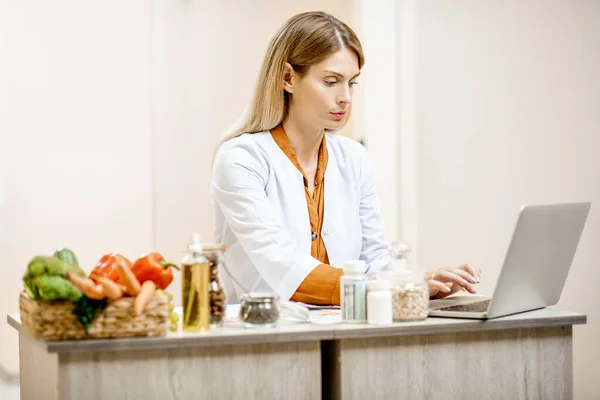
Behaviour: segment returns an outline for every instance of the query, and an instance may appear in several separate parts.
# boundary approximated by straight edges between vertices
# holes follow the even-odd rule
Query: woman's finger
[[[438,291],[440,291],[444,293],[449,293],[451,290],[451,288],[445,284],[439,281],[432,279],[431,279],[427,281],[430,291],[431,294],[433,288],[433,292]]]
[[[459,275],[465,279],[469,282],[473,284],[477,283],[477,281],[476,276],[469,272],[459,267],[460,268],[450,268],[449,270]]]
[[[460,286],[451,282],[442,282],[447,286],[452,288],[449,292],[443,292],[436,289],[434,289],[430,287],[430,297],[437,299],[440,299],[445,298],[454,294],[464,289]]]
[[[473,265],[475,269],[476,268],[478,275],[478,276],[481,281],[482,277],[482,272],[481,268],[476,265]]]
[[[481,269],[475,265],[471,264],[466,264],[459,267],[460,269],[468,271],[471,275],[473,275],[477,281],[477,283],[480,282],[481,278]]]
[[[469,292],[474,294],[475,290],[472,284],[468,282],[465,278],[447,269],[441,269],[435,272],[435,280],[450,281],[456,284],[465,288]]]

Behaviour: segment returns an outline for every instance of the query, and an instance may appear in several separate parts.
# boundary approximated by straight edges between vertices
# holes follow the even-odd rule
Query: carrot
[[[117,265],[117,271],[119,278],[119,282],[124,285],[126,289],[125,292],[132,296],[137,296],[140,291],[141,286],[139,281],[129,267],[123,262],[119,262]]]
[[[156,284],[152,281],[145,281],[142,285],[140,290],[136,298],[135,297],[134,307],[136,315],[141,315],[147,305],[154,295],[156,288]]]
[[[91,279],[80,276],[76,274],[71,273],[67,273],[67,278],[72,284],[83,292],[85,296],[91,299],[100,300],[105,298],[104,288],[100,285],[96,285]]]
[[[102,287],[107,298],[111,300],[115,300],[123,297],[123,291],[122,286],[118,284],[110,279],[96,274],[93,274],[89,277],[99,283]]]

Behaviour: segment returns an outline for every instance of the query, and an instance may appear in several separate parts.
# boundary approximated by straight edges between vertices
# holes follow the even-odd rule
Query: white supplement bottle
[[[390,324],[393,322],[392,301],[392,295],[390,289],[390,283],[386,280],[373,280],[368,282],[367,309],[367,316],[368,324],[379,325]]]
[[[365,262],[361,260],[351,260],[344,263],[344,274],[340,280],[340,297],[342,321],[346,322],[361,323],[367,322],[367,317],[366,302],[368,279],[364,274],[366,267]]]

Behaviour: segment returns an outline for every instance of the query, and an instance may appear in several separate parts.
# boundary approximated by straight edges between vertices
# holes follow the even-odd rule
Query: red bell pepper
[[[117,267],[119,263],[124,263],[130,269],[132,265],[131,261],[124,256],[120,254],[110,253],[103,256],[99,261],[89,275],[90,277],[95,275],[107,277],[108,278],[115,282],[118,282],[119,276]]]
[[[140,283],[141,284],[149,280],[155,283],[162,290],[166,289],[173,279],[172,267],[179,270],[179,267],[175,264],[165,261],[162,255],[158,253],[149,253],[144,255],[135,261],[131,268],[132,271]]]

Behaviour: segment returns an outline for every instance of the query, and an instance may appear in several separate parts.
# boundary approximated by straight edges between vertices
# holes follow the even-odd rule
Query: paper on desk
[[[227,305],[226,307],[226,311],[225,315],[224,322],[239,322],[240,304],[233,304],[231,305]]]
[[[332,308],[322,309],[315,309],[310,311],[310,323],[325,325],[323,324],[335,324],[341,322],[341,311],[338,306],[337,310]]]
[[[339,310],[340,308],[340,306],[328,306],[314,305],[301,302],[296,302],[296,303],[305,307],[312,311],[313,310],[326,310],[324,309]]]

